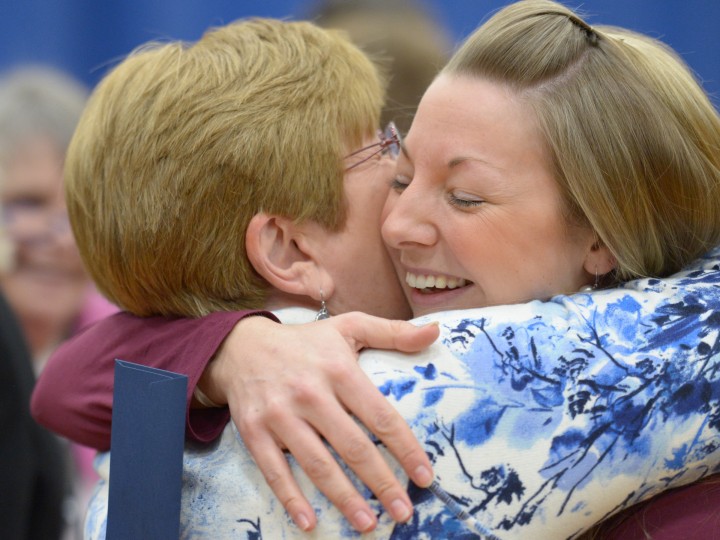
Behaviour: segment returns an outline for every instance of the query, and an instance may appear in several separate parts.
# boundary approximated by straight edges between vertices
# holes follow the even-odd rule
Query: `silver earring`
[[[331,316],[327,309],[326,302],[325,302],[322,289],[320,291],[320,295],[321,307],[316,316],[315,321],[327,319]]]
[[[599,276],[598,271],[596,266],[595,273],[595,280],[594,285],[587,285],[580,288],[579,291],[582,292],[586,293],[591,292],[598,289],[599,285]]]

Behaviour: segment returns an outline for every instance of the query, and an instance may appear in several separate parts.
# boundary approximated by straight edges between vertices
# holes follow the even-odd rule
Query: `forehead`
[[[478,78],[449,76],[443,75],[431,85],[424,97],[405,141],[406,157],[399,162],[399,171],[409,164],[414,178],[452,189],[459,188],[473,191],[496,202],[513,200],[527,205],[554,204],[563,197],[554,173],[552,155],[546,144],[533,110],[529,103],[506,86]]]
[[[2,167],[2,184],[0,188],[3,194],[10,195],[17,192],[38,191],[54,192],[61,189],[63,160],[62,155],[55,144],[50,139],[43,137],[33,137],[22,141],[13,146],[12,152],[8,155]]]
[[[496,159],[516,159],[518,153],[525,154],[531,152],[545,154],[544,140],[539,129],[534,111],[528,102],[507,86],[479,78],[444,74],[436,79],[421,100],[417,113],[406,139],[406,145],[410,148],[416,140],[426,142],[431,138],[434,142],[433,146],[442,152],[453,151],[460,155],[466,152],[493,151],[497,153]]]

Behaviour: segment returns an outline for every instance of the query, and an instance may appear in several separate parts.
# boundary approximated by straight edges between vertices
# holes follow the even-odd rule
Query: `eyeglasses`
[[[377,133],[380,141],[362,148],[346,156],[345,159],[349,158],[366,151],[377,147],[378,149],[362,159],[346,168],[345,171],[348,171],[366,162],[378,154],[387,155],[395,158],[399,155],[402,141],[399,133],[394,123],[390,121],[384,131]]]

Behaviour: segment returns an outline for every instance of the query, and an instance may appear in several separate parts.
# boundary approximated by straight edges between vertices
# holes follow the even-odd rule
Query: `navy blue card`
[[[116,359],[113,402],[109,494],[106,540],[125,540],[147,538],[158,540],[177,540],[179,532],[187,384],[187,376]]]

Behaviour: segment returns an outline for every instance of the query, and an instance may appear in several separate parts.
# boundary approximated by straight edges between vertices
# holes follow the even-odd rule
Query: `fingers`
[[[431,465],[426,453],[405,420],[358,367],[340,379],[336,391],[342,398],[345,407],[357,417],[365,427],[377,436],[397,460],[411,480],[420,487],[427,487],[432,483],[433,477]],[[369,461],[356,460],[356,464],[349,463],[360,477],[364,479],[365,468],[371,466]],[[383,482],[387,482],[387,478],[383,476]],[[374,493],[379,496],[378,492],[373,489]],[[339,448],[331,441],[334,447]]]
[[[407,493],[407,486],[397,478],[376,445],[369,437],[335,400],[323,400],[308,388],[306,397],[307,421],[321,433],[341,458],[374,494],[393,519],[400,522],[408,521],[412,514],[412,504]],[[356,363],[336,364],[328,374],[336,381],[342,381],[335,386],[337,394],[342,396],[342,403],[385,443],[411,479],[419,486],[426,487],[432,483],[431,465],[425,452],[402,417],[376,388]],[[343,480],[338,476],[323,486],[311,478],[332,501],[342,500]],[[299,458],[300,445],[290,448],[294,455]]]
[[[377,447],[331,392],[319,393],[314,385],[298,382],[295,388],[295,400],[303,411],[306,422],[299,423],[290,418],[287,422],[280,418],[273,422],[275,436],[285,444],[313,483],[343,514],[358,531],[367,532],[375,527],[377,519],[370,507],[334,459],[319,436],[318,431],[333,448],[341,460],[349,466],[363,483],[372,491],[394,520],[404,522],[412,516],[412,505],[406,491],[406,486],[397,479]],[[335,378],[343,378],[357,372],[362,373],[356,362],[340,364],[327,372]],[[380,393],[370,384],[371,391]]]
[[[398,522],[404,522],[411,518],[412,512],[412,505],[406,490],[406,485],[398,480],[377,447],[353,420],[339,425],[340,416],[336,421],[328,417],[328,421],[333,424],[333,428],[326,438],[342,459],[355,473],[362,482],[372,491],[391,517]]]
[[[222,368],[223,391],[242,437],[271,488],[297,525],[306,531],[314,528],[317,522],[314,511],[301,491],[279,445],[286,447],[319,490],[335,505],[358,531],[366,532],[375,528],[377,521],[376,515],[333,457],[321,436],[334,448],[338,455],[374,494],[395,520],[406,521],[413,511],[404,483],[398,480],[377,447],[349,414],[348,410],[380,438],[415,483],[423,488],[432,482],[430,462],[405,421],[375,387],[356,363],[356,353],[365,346],[414,352],[429,346],[440,334],[437,324],[418,327],[404,321],[391,321],[357,313],[353,313],[306,325],[291,327],[274,326],[261,333],[269,343],[264,354],[246,354],[243,362],[217,362]],[[234,365],[240,365],[241,369],[228,369]]]
[[[335,317],[323,323],[328,324],[333,324],[351,345],[357,350],[367,347],[383,349],[393,349],[405,352],[417,352],[427,347],[439,337],[439,327],[435,322],[419,327],[405,321],[383,319],[357,312],[353,312]]]
[[[338,464],[317,432],[322,434],[338,455],[356,474],[359,480],[371,490],[393,519],[402,523],[412,516],[412,505],[406,490],[406,484],[398,480],[377,447],[331,393],[320,394],[301,384],[295,388],[297,407],[296,412],[304,410],[304,418],[275,411],[250,428],[247,415],[240,432],[273,491],[297,524],[302,527],[302,518],[307,518],[309,506],[277,447],[280,443],[292,454],[309,479],[340,511],[358,532],[367,532],[375,528],[377,521],[375,513]],[[272,426],[272,435],[268,436],[268,426]],[[360,370],[353,362],[351,370]]]
[[[317,525],[317,519],[313,509],[304,496],[292,474],[285,455],[267,432],[262,432],[250,437],[243,437],[244,441],[270,488],[298,527],[306,532],[311,530]]]
[[[342,513],[355,529],[361,532],[368,532],[375,528],[377,521],[374,513],[364,499],[345,475],[315,430],[305,423],[292,420],[291,422],[276,424],[276,436],[286,446],[309,479]],[[277,445],[274,441],[271,445],[264,445],[267,450],[261,450],[256,444],[251,450],[270,487],[286,509],[296,524],[305,530],[311,530],[302,525],[308,522],[308,511],[312,511],[292,474],[284,455],[278,449]],[[314,528],[316,520],[313,512],[311,523]],[[345,413],[345,421],[350,420]]]
[[[426,348],[438,339],[440,331],[438,323],[431,323],[418,327],[410,323],[403,321],[389,321],[393,329],[392,323],[398,323],[399,328],[394,340],[389,348],[398,350],[404,352],[416,352]],[[372,347],[379,348],[370,341],[367,347]]]
[[[377,523],[375,514],[365,500],[345,474],[318,435],[309,425],[305,424],[284,429],[284,442],[310,480],[340,511],[356,530],[360,532],[368,532],[374,529]],[[344,422],[355,423],[345,413]],[[405,521],[410,515],[409,511],[403,516]],[[407,496],[400,487],[398,491],[407,498]],[[378,456],[381,462],[383,457]],[[409,500],[406,505],[409,509]]]

